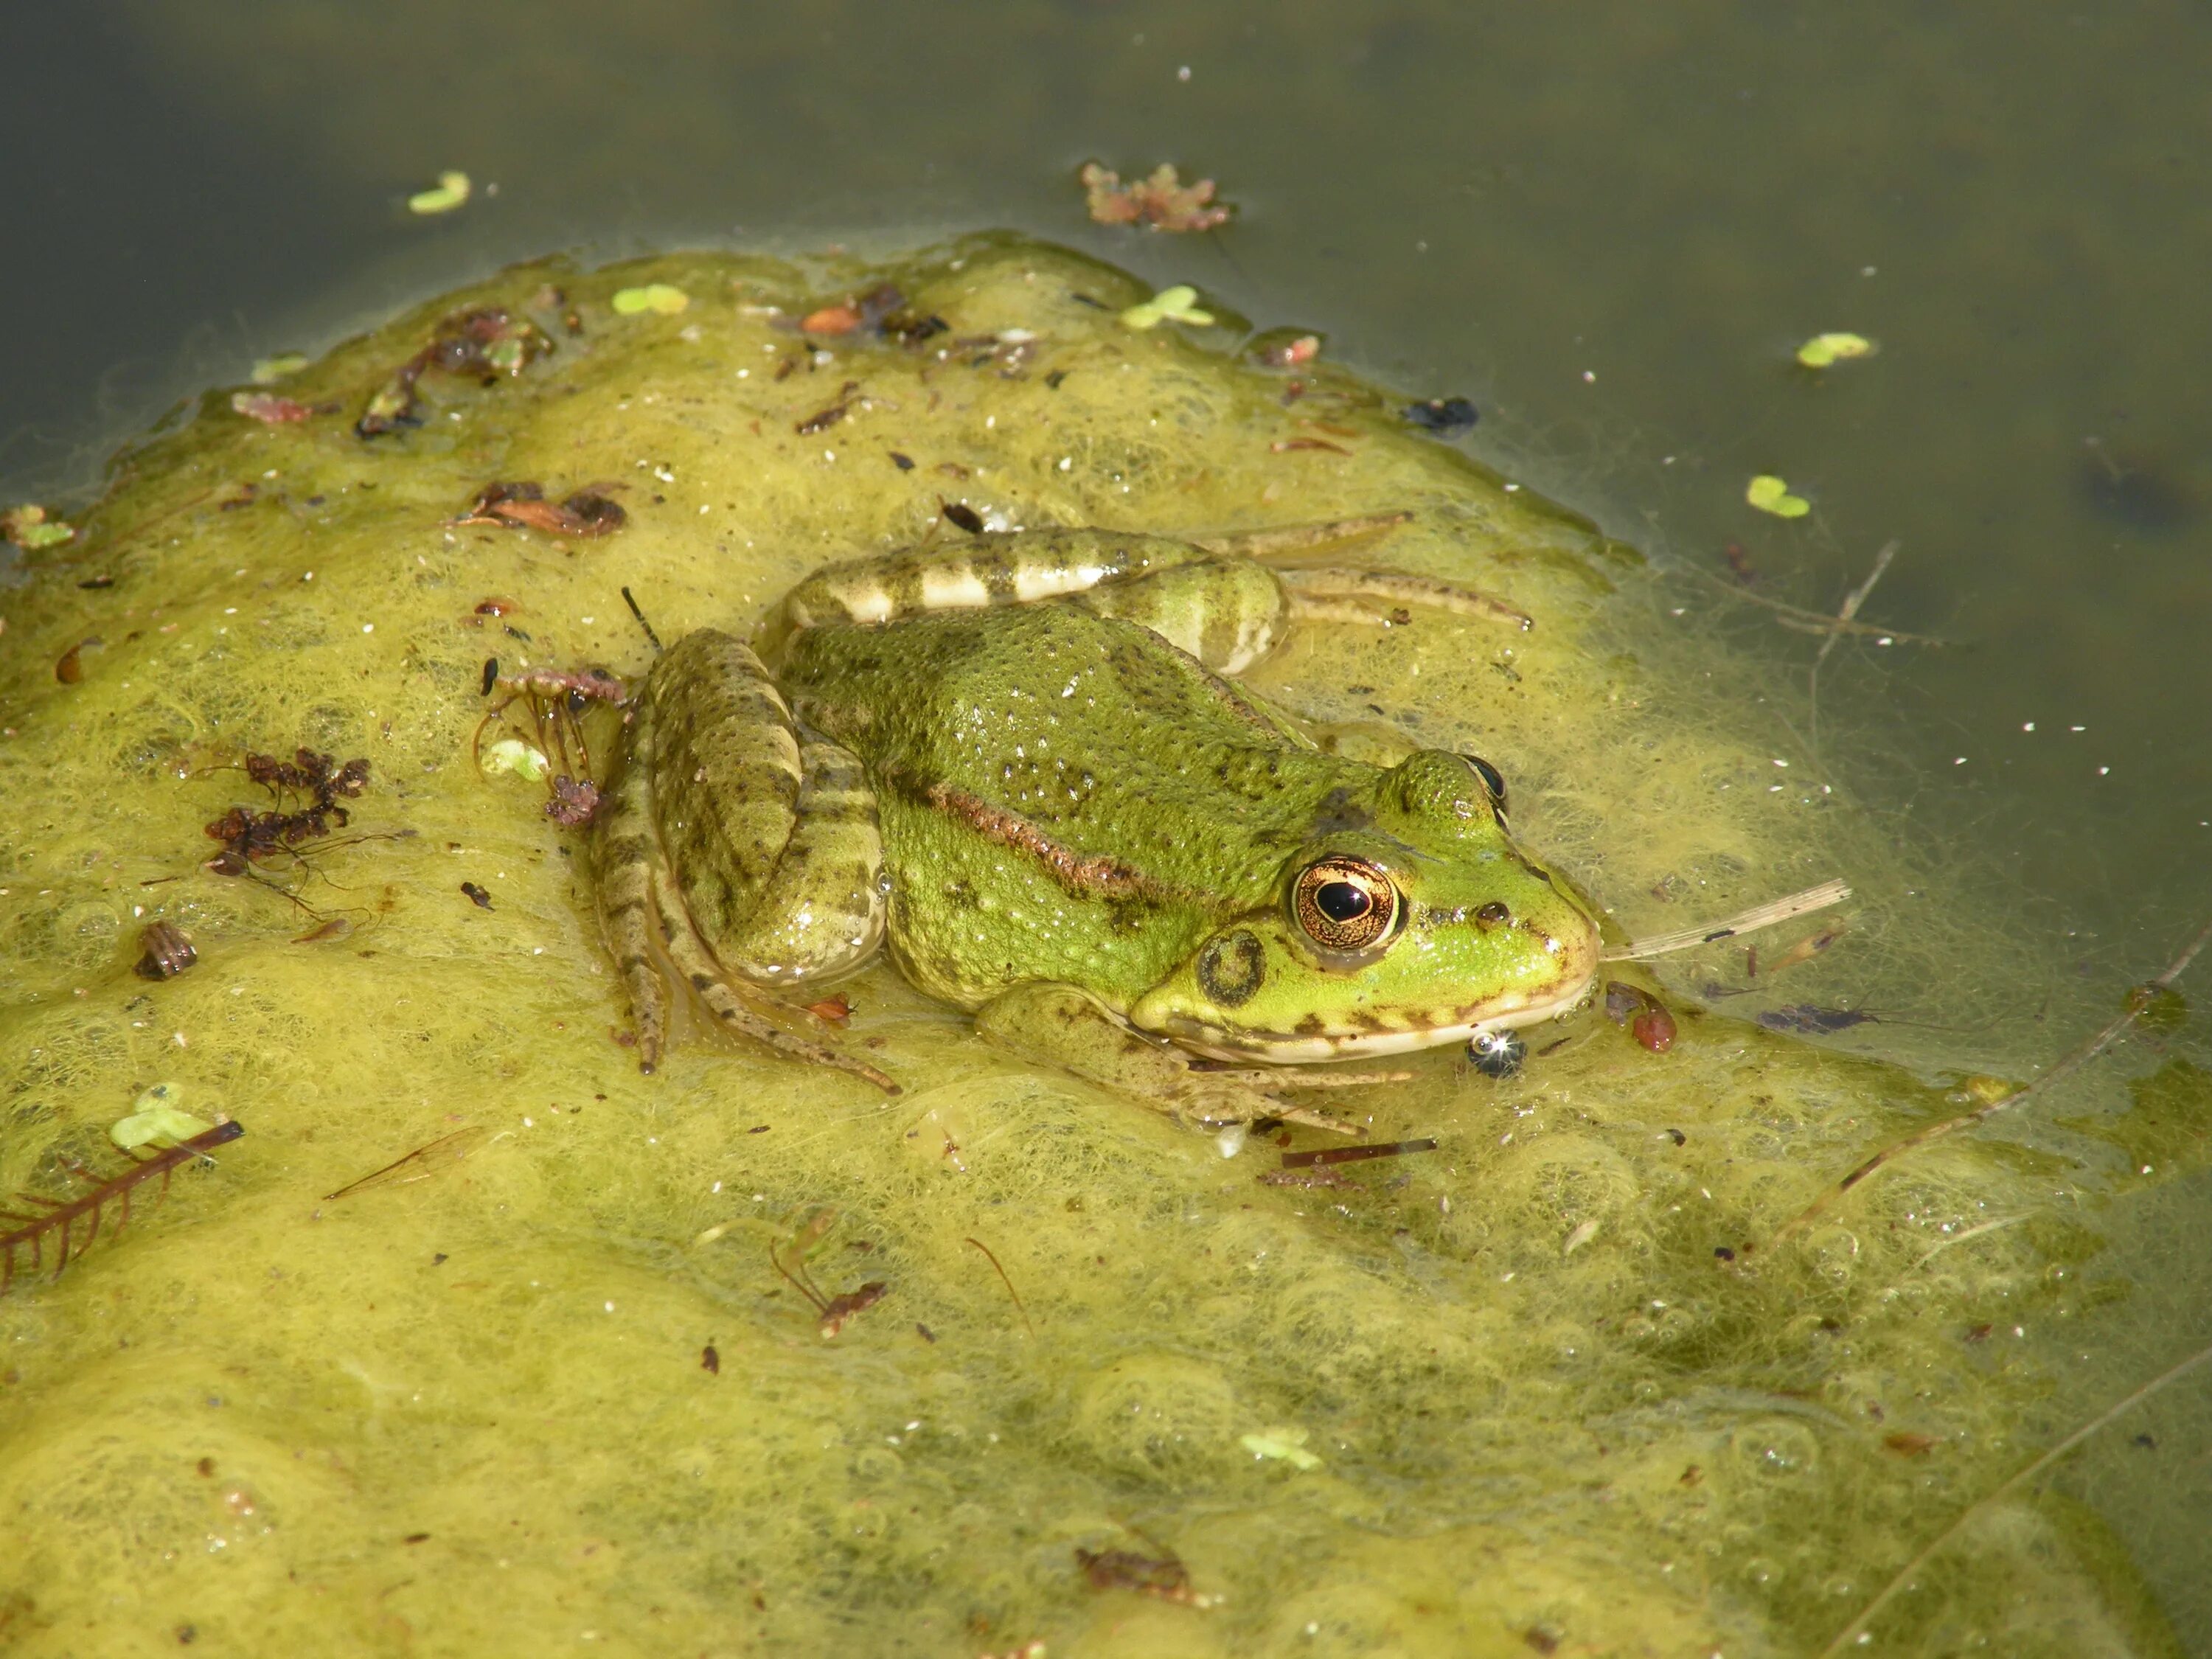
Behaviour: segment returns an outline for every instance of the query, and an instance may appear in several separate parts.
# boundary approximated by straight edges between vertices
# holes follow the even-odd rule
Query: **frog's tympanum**
[[[972,1012],[988,1038],[1202,1124],[1280,1115],[1326,1123],[1267,1094],[1305,1074],[1258,1069],[1380,1055],[1467,1039],[1564,1013],[1586,997],[1599,959],[1597,929],[1587,906],[1510,838],[1503,779],[1482,759],[1407,744],[1377,765],[1234,681],[1303,622],[1376,622],[1417,605],[1526,627],[1527,619],[1492,598],[1425,578],[1373,569],[1269,568],[1268,557],[1386,526],[1388,518],[1187,542],[1079,528],[1008,532],[826,567],[786,595],[750,644],[713,629],[684,637],[657,662],[634,704],[623,769],[599,830],[599,905],[635,1009],[641,1061],[650,1070],[665,1043],[669,965],[725,1024],[786,1054],[891,1080],[797,1026],[812,992],[866,966],[882,946],[921,991]]]

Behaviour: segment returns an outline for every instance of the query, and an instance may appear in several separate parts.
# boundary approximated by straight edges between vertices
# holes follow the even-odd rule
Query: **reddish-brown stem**
[[[19,1205],[39,1206],[39,1213],[0,1212],[0,1294],[12,1284],[19,1253],[27,1249],[33,1270],[42,1268],[47,1238],[56,1240],[55,1276],[65,1269],[73,1251],[81,1255],[98,1237],[107,1206],[117,1206],[114,1231],[129,1224],[132,1192],[157,1176],[165,1192],[171,1173],[182,1164],[245,1133],[243,1125],[234,1121],[220,1124],[171,1146],[131,1155],[129,1165],[76,1198],[61,1200],[28,1194],[18,1197]]]

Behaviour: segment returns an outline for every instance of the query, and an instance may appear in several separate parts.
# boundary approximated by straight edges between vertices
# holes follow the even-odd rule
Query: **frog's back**
[[[1049,977],[1062,951],[1069,979],[1133,996],[1222,917],[1271,905],[1282,861],[1311,832],[1317,807],[1370,769],[1322,755],[1293,740],[1227,684],[1143,628],[1068,605],[1048,604],[1017,609],[941,613],[877,629],[830,626],[792,639],[776,673],[800,719],[859,754],[877,786],[895,881],[894,923],[915,977],[935,993],[972,1004],[997,975],[985,957],[1002,934],[1012,978]]]

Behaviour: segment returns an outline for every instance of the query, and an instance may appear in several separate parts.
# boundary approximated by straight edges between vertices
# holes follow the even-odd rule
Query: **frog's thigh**
[[[820,624],[878,625],[933,612],[1031,604],[1088,592],[1102,585],[1214,557],[1200,548],[1165,538],[1073,527],[990,533],[956,543],[935,544],[833,564],[814,573],[790,591],[761,629],[757,643],[773,659],[793,635]]]
[[[1279,574],[1245,558],[1213,557],[1098,586],[1072,602],[1096,614],[1134,623],[1183,650],[1216,673],[1233,676],[1268,654],[1285,636],[1291,617],[1291,597]]]
[[[722,969],[758,986],[824,982],[866,964],[878,946],[883,931],[882,849],[874,795],[858,758],[836,744],[799,734],[785,702],[752,650],[731,636],[703,631],[681,641],[655,672],[651,711],[657,736],[650,759],[655,817],[690,921]]]
[[[1034,981],[1010,988],[975,1013],[976,1029],[987,1040],[1025,1059],[1053,1066],[1133,1098],[1186,1122],[1211,1127],[1274,1116],[1354,1133],[1350,1127],[1279,1101],[1241,1080],[1195,1071],[1182,1051],[1148,1039],[1131,1029],[1103,1004],[1080,988],[1058,982]]]

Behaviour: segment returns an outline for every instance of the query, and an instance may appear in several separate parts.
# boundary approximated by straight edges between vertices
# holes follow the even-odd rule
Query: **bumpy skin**
[[[660,1032],[642,920],[701,990],[743,1000],[747,987],[820,983],[866,963],[879,933],[917,988],[971,1011],[994,1039],[1211,1122],[1283,1110],[1268,1095],[1191,1068],[1188,1054],[1281,1065],[1420,1048],[1562,1012],[1586,994],[1598,959],[1595,926],[1580,902],[1512,843],[1481,774],[1463,757],[1431,750],[1387,769],[1321,751],[1299,727],[1222,678],[1263,655],[1301,618],[1373,616],[1362,606],[1403,600],[1523,623],[1494,601],[1419,579],[1367,571],[1276,573],[1234,552],[1089,530],[1005,536],[827,568],[793,592],[761,631],[762,659],[724,635],[693,635],[657,665],[635,716],[627,771],[602,835],[602,902],[653,1054]],[[1384,873],[1397,895],[1392,930],[1363,949],[1327,949],[1301,924],[1292,895],[1301,872],[1333,855]]]

